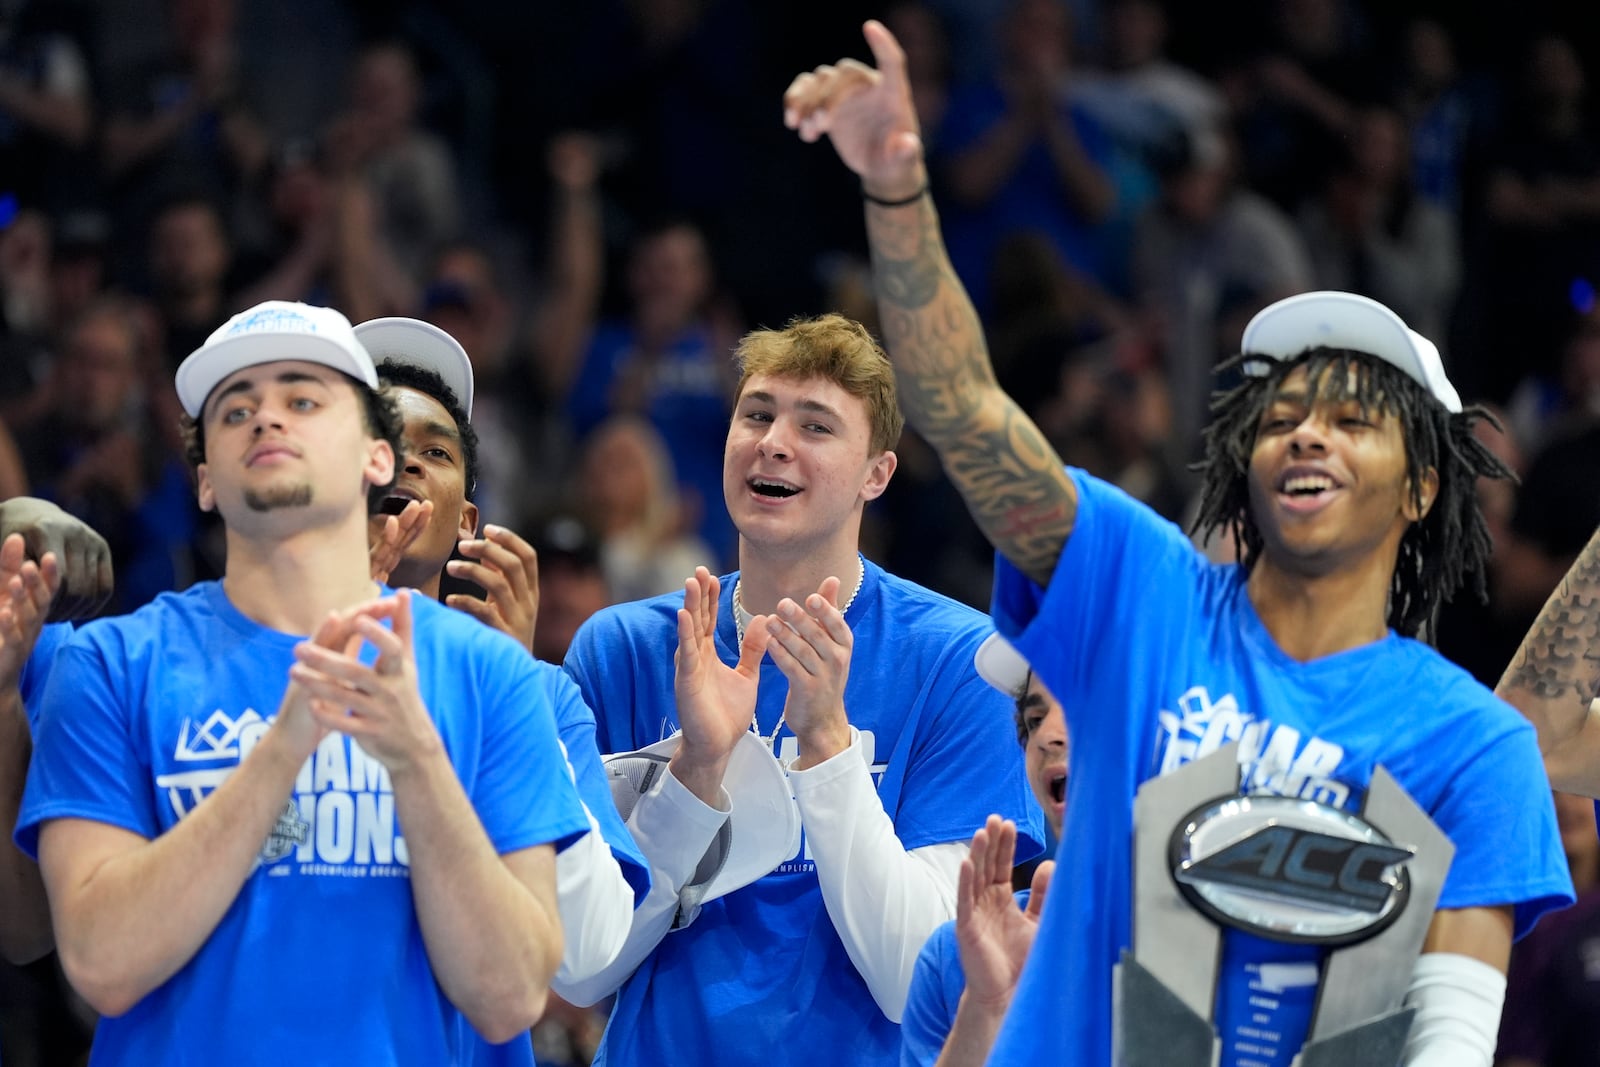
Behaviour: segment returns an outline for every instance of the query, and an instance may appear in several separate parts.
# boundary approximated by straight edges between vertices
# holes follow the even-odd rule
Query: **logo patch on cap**
[[[231,336],[261,332],[285,332],[316,333],[320,332],[315,321],[288,308],[274,307],[263,307],[231,324],[223,336]]]

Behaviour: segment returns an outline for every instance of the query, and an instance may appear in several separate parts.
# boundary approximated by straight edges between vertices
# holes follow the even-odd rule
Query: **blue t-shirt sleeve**
[[[1044,838],[1042,813],[1028,788],[1021,747],[1016,740],[1013,702],[977,675],[972,660],[984,634],[976,628],[954,639],[937,672],[927,680],[924,704],[928,718],[925,729],[919,732],[893,818],[898,836],[907,849],[967,840],[992,812],[1014,821],[1018,826],[1017,860],[1024,863],[1042,851]]]
[[[127,689],[127,676],[114,661],[113,647],[93,640],[93,630],[79,632],[59,650],[38,704],[34,750],[15,835],[17,846],[36,859],[40,824],[55,818],[81,818],[112,825],[153,840],[162,831],[151,794],[140,785],[150,782],[150,770],[140,758],[130,722],[134,699]]]
[[[952,921],[937,927],[924,945],[916,962],[902,1021],[901,1067],[931,1067],[937,1060],[952,1027],[965,981]]]
[[[1522,938],[1545,912],[1570,905],[1575,897],[1556,822],[1550,791],[1532,726],[1519,720],[1512,729],[1486,744],[1454,771],[1431,815],[1457,847],[1437,907],[1452,908],[1515,905],[1514,937]],[[1506,864],[1506,856],[1519,856],[1516,864]]]
[[[563,668],[576,684],[584,703],[592,712],[595,723],[595,744],[601,754],[611,754],[632,751],[639,747],[634,738],[634,708],[641,702],[653,703],[659,699],[641,689],[636,666],[631,662],[627,648],[627,634],[614,607],[596,614],[580,626],[565,657]],[[670,646],[661,653],[671,659]]]
[[[622,820],[612,799],[609,780],[596,745],[595,719],[576,684],[564,671],[552,665],[539,665],[552,697],[561,741],[565,747],[580,797],[598,822],[602,833],[629,884],[634,890],[636,907],[648,892],[650,881],[648,866]]]
[[[39,714],[38,707],[57,655],[75,630],[71,622],[49,624],[43,627],[23,668],[19,682],[19,691],[32,729],[37,731]]]
[[[560,745],[552,705],[525,650],[506,639],[484,661],[476,684],[484,695],[481,762],[471,788],[471,801],[492,843],[500,854],[551,842],[561,851],[590,829]]]
[[[1121,490],[1074,468],[1067,468],[1079,495],[1074,525],[1046,589],[1038,585],[997,552],[992,614],[997,629],[1032,663],[1065,706],[1075,691],[1071,680],[1085,678],[1097,662],[1100,635],[1130,627],[1189,624],[1181,603],[1196,583],[1174,579],[1197,574],[1206,563],[1179,528]],[[1046,624],[1033,625],[1043,614]]]

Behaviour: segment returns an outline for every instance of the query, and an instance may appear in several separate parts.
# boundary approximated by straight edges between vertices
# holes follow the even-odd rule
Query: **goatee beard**
[[[258,512],[266,512],[283,508],[306,507],[312,503],[312,491],[309,485],[301,484],[292,486],[279,486],[261,490],[250,489],[245,491],[244,501],[251,510]]]

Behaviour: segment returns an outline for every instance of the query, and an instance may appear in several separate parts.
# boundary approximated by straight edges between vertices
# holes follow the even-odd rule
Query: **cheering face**
[[[1312,392],[1303,366],[1289,374],[1262,416],[1250,464],[1249,485],[1252,514],[1263,538],[1263,562],[1312,577],[1355,566],[1381,552],[1393,561],[1405,529],[1425,515],[1437,491],[1437,475],[1430,470],[1421,489],[1422,508],[1416,507],[1406,469],[1406,452],[1398,415],[1365,408],[1355,399],[1335,399]]]
[[[288,520],[299,525],[345,515],[352,507],[364,514],[367,487],[386,483],[393,472],[394,458],[389,443],[370,435],[355,385],[341,373],[317,363],[282,361],[245,368],[224,379],[210,394],[201,415],[206,427],[206,460],[197,470],[198,503],[204,510],[218,509],[230,526],[254,521],[249,516],[307,516]]]
[[[1021,715],[1025,733],[1025,764],[1027,777],[1034,796],[1057,839],[1061,836],[1064,819],[1070,748],[1062,706],[1037,677],[1030,672],[1027,690],[1022,702]]]
[[[391,585],[423,587],[441,572],[460,538],[475,536],[478,520],[478,508],[467,499],[465,460],[459,429],[446,408],[430,395],[409,387],[393,386],[388,391],[402,414],[404,455],[394,485],[381,504],[383,514],[397,514],[411,501],[431,501],[434,508],[429,524],[411,545],[391,576]]]
[[[747,381],[736,405],[725,448],[724,491],[728,511],[742,537],[751,543],[803,553],[828,546],[836,539],[847,539],[852,547],[857,539],[861,507],[884,491],[896,465],[894,452],[871,452],[867,404],[831,381],[754,375]]]

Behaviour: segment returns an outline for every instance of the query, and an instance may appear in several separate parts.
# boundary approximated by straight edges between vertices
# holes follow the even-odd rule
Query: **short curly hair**
[[[1437,472],[1439,488],[1431,510],[1404,533],[1390,587],[1388,625],[1400,634],[1415,637],[1433,625],[1440,605],[1469,580],[1480,601],[1487,598],[1485,579],[1491,542],[1476,492],[1477,477],[1516,480],[1510,469],[1472,433],[1481,418],[1498,427],[1499,423],[1480,406],[1452,414],[1415,380],[1391,364],[1366,353],[1318,346],[1292,360],[1274,361],[1243,353],[1220,364],[1216,372],[1222,380],[1245,371],[1242,383],[1213,397],[1213,420],[1205,430],[1204,457],[1193,466],[1202,478],[1200,506],[1191,530],[1203,537],[1232,533],[1243,567],[1252,569],[1264,542],[1249,504],[1249,466],[1262,416],[1288,375],[1303,365],[1313,397],[1335,401],[1353,400],[1369,411],[1395,414],[1400,422],[1413,501],[1420,511],[1423,477],[1430,468]]]
[[[403,450],[403,421],[397,406],[392,398],[352,377],[343,375],[361,401],[365,429],[373,436],[383,439],[391,445],[396,458],[395,473],[387,483],[370,487],[368,495],[368,514],[377,514],[398,473]],[[193,476],[205,459],[204,405],[199,420],[186,414],[180,415],[179,426],[184,448],[184,455]]]

